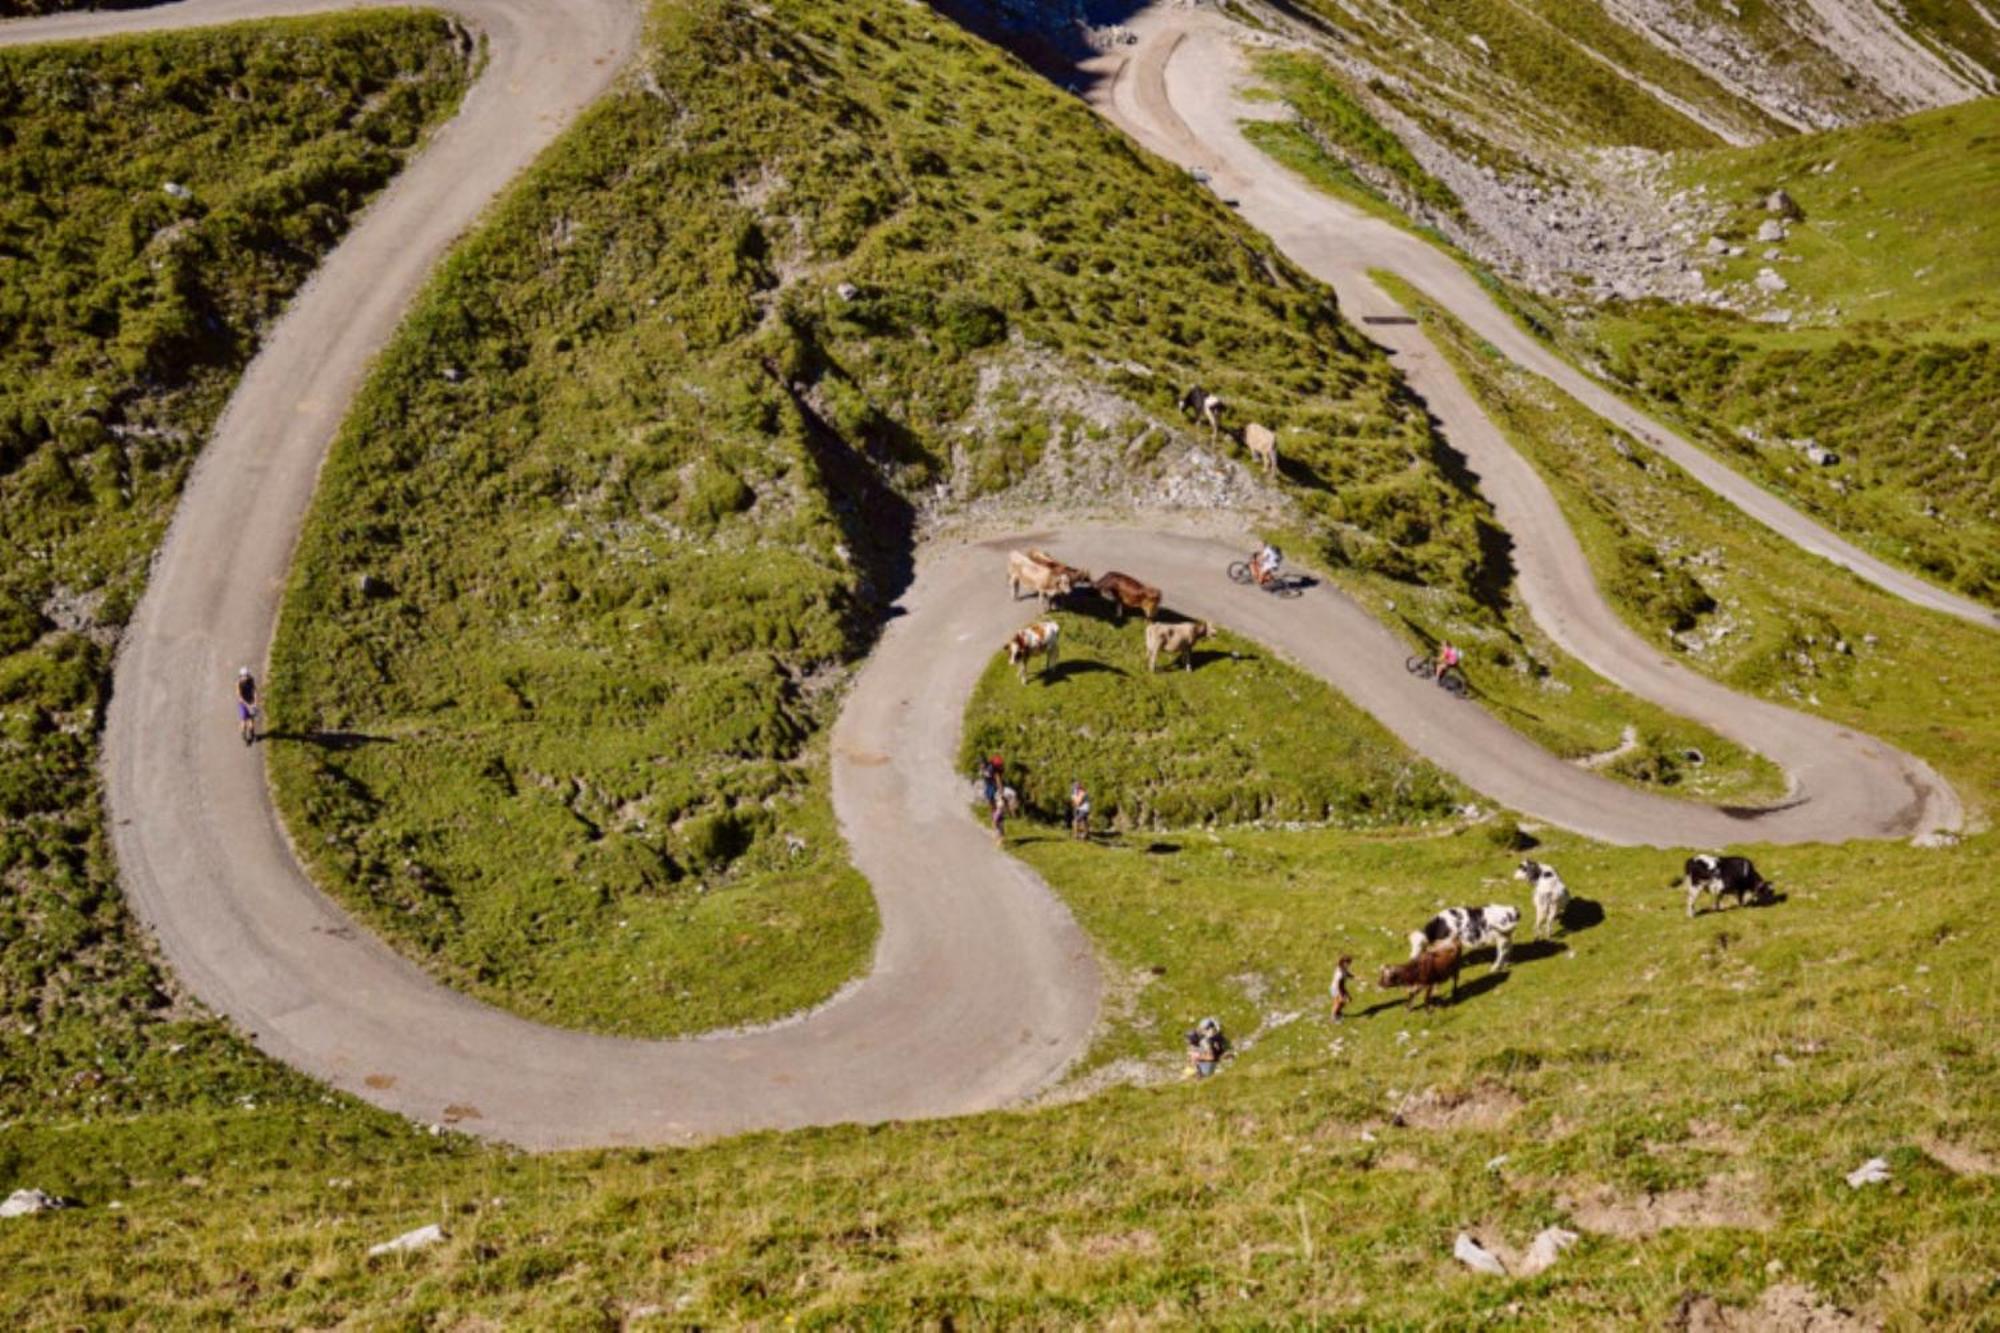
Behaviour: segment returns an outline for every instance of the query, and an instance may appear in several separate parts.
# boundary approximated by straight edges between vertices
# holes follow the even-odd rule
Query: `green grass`
[[[0,51],[0,628],[0,1115],[132,1112],[146,1106],[211,1107],[245,1093],[308,1097],[307,1085],[260,1060],[180,997],[120,899],[100,813],[98,729],[109,685],[110,658],[189,465],[268,323],[374,191],[388,181],[426,130],[454,110],[469,71],[444,19],[385,12],[103,43]]]
[[[1181,384],[1198,378],[1253,416],[1284,422],[1310,547],[1369,577],[1473,586],[1480,506],[1437,467],[1422,414],[1338,316],[1329,294],[1285,265],[1184,175],[1140,157],[1075,103],[929,13],[879,1],[841,13],[706,3],[662,7],[646,55],[656,93],[637,80],[593,111],[446,267],[381,365],[330,459],[294,572],[269,686],[275,729],[381,737],[354,749],[274,746],[272,764],[286,817],[319,878],[386,937],[457,986],[549,1022],[656,1035],[780,1017],[828,994],[866,965],[875,926],[866,886],[846,866],[828,809],[821,737],[908,561],[915,505],[941,511],[1021,485],[1058,454],[1142,474]],[[1079,416],[1076,398],[1102,403],[1111,423]]]
[[[1799,316],[1800,328],[1760,325],[1724,314],[1644,306],[1608,312],[1583,330],[1583,348],[1651,405],[1686,424],[1705,444],[1797,506],[1885,558],[1987,602],[2000,602],[2000,262],[2000,101],[1982,101],[1886,123],[1687,159],[1677,166],[1681,185],[1702,185],[1732,210],[1722,234],[1745,246],[1745,257],[1724,262],[1721,279],[1744,281],[1769,264],[1754,236],[1766,194],[1783,187],[1804,211],[1781,249],[1798,261],[1776,263],[1793,290],[1774,300]],[[1841,456],[1834,467],[1814,467],[1790,441],[1812,439]]]
[[[1251,124],[1245,128],[1250,137],[1282,161],[1291,156],[1310,157],[1307,146],[1341,163],[1354,191],[1376,198],[1385,186],[1401,196],[1407,212],[1413,205],[1457,217],[1463,208],[1449,187],[1428,173],[1393,134],[1344,88],[1325,62],[1297,54],[1269,54],[1257,59],[1255,70],[1298,115],[1298,121],[1287,124]],[[1366,182],[1353,174],[1358,171],[1368,173]],[[1295,142],[1302,136],[1308,145]]]
[[[1446,818],[1466,799],[1462,787],[1430,765],[1414,758],[1374,720],[1315,679],[1240,636],[1221,632],[1195,648],[1193,670],[1147,671],[1143,621],[1133,616],[1122,626],[1092,615],[1057,613],[1062,629],[1062,698],[1031,681],[1025,688],[1005,659],[996,659],[981,679],[967,711],[960,766],[970,774],[982,757],[999,752],[1029,814],[1053,822],[1065,819],[1071,782],[1082,781],[1091,794],[1094,824],[1123,833],[1216,823],[1335,824],[1350,827],[1409,824]]]
[[[1162,1078],[1065,1106],[934,1123],[751,1136],[691,1151],[519,1155],[427,1133],[280,1071],[210,1023],[164,1024],[108,875],[60,881],[101,904],[79,932],[125,941],[95,962],[7,934],[2,957],[62,979],[43,1007],[5,1022],[0,1184],[77,1195],[84,1208],[0,1226],[0,1316],[11,1326],[468,1326],[772,1325],[1317,1323],[1385,1327],[1617,1328],[1663,1324],[1692,1292],[1743,1306],[1783,1279],[1911,1329],[1990,1325],[2000,1261],[2000,1185],[1944,1168],[1921,1145],[2000,1156],[1994,1123],[1995,835],[1936,852],[1887,845],[1751,850],[1788,896],[1774,908],[1682,919],[1672,853],[1611,849],[1556,835],[1541,849],[1606,916],[1493,982],[1426,1016],[1385,1011],[1331,1028],[1320,1011],[1331,958],[1352,952],[1364,974],[1401,953],[1400,934],[1441,903],[1527,900],[1492,829],[1143,830],[1084,847],[1032,824],[1012,845],[1063,894],[1108,961],[1107,1027],[1084,1072]],[[1628,460],[1572,409],[1490,373],[1474,378],[1547,472],[1620,606],[1656,639],[1663,629],[1620,582],[1622,548],[1644,537],[1715,554],[1690,568],[1735,630],[1690,660],[1730,681],[1867,727],[1937,762],[1978,812],[2000,787],[2000,697],[1976,632],[1900,606],[1744,526],[1655,459]],[[1208,721],[1235,726],[1239,757],[1272,757],[1316,781],[1353,783],[1397,760],[1319,688],[1258,657],[1143,683],[1123,717],[1154,706],[1169,736]],[[1519,1282],[1471,1276],[1447,1257],[1460,1229],[1515,1247],[1601,1190],[1624,1200],[1711,1183],[1762,1223],[1587,1238],[1544,1277]],[[678,349],[651,360],[718,405],[717,458],[758,500],[697,467],[662,505],[715,522],[704,552],[726,560],[749,545],[770,483],[738,459],[783,454],[765,435],[729,425],[716,361]],[[575,453],[523,445],[527,470],[613,447],[572,404],[639,390],[537,359],[568,331],[500,301],[469,309],[489,328],[503,315],[532,327],[533,402],[564,427]],[[516,603],[514,624],[635,654],[592,600],[613,561],[567,563],[556,544],[538,547],[556,596]],[[1487,627],[1502,613],[1426,544],[1465,540],[1451,528],[1404,556],[1435,591],[1348,571],[1363,594]],[[560,691],[527,674],[492,707],[517,732],[558,711],[552,748],[620,702],[556,672]],[[388,359],[369,407],[409,407],[446,460],[440,381],[407,345]],[[1142,751],[1042,733],[991,678],[980,702],[1062,766],[1088,753],[1112,774],[1143,773]],[[1213,1011],[1242,1046],[1215,1081],[1178,1082],[1180,1031]],[[853,31],[799,20],[822,71],[842,72],[841,32],[898,35],[921,14],[856,5]],[[442,323],[420,324],[503,427],[522,406]],[[1194,822],[1229,817],[1214,767],[1135,786],[1134,806],[1179,792]],[[394,595],[346,608],[390,645],[383,612],[427,585],[371,548],[367,565]],[[607,227],[552,170],[532,183],[557,209],[509,225]],[[1325,547],[1369,557],[1379,529],[1311,507]],[[435,1220],[451,1239],[410,1258],[366,1259],[366,1246]],[[1229,692],[1248,679],[1328,711],[1324,720],[1246,707]],[[1000,64],[951,88],[955,115],[988,115],[987,138],[1027,132],[969,99]],[[1077,642],[1114,666],[1137,659],[1133,639],[1076,622]],[[1355,448],[1342,491],[1364,489],[1369,462],[1411,442],[1388,432]],[[696,622],[702,636],[761,633],[761,604]],[[440,603],[440,622],[491,638],[502,613]],[[1840,1176],[1878,1153],[1893,1163],[1891,1186],[1850,1191]],[[574,167],[581,179],[650,169],[608,146]],[[67,826],[87,849],[102,841],[87,797],[71,797]],[[1465,1094],[1473,1113],[1439,1129],[1436,1100]],[[593,312],[614,329],[622,309],[609,275]],[[662,73],[695,131],[706,105]],[[455,663],[418,683],[462,688]],[[1243,332],[1268,348],[1285,317]],[[1053,329],[1010,307],[1009,329]],[[901,67],[867,47],[890,87]],[[1329,330],[1302,325],[1291,354]],[[394,474],[411,488],[443,466]],[[1553,691],[1552,719],[1580,706]],[[349,751],[385,761],[404,746]],[[691,305],[661,300],[683,327]]]

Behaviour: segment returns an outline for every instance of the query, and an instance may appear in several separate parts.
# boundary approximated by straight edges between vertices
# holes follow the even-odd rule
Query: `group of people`
[[[1004,843],[1005,820],[1017,811],[1019,795],[1005,781],[1005,763],[1003,754],[994,753],[980,763],[978,773],[982,799],[990,811],[991,825],[996,843]],[[1073,838],[1088,839],[1092,806],[1088,791],[1081,780],[1074,780],[1069,795],[1070,828]]]

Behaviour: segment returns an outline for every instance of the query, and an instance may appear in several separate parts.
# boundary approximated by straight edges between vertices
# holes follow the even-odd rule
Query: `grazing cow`
[[[1243,434],[1245,444],[1254,461],[1261,465],[1267,474],[1275,475],[1278,461],[1276,433],[1269,428],[1254,422],[1245,425]]]
[[[1039,597],[1045,610],[1054,599],[1066,596],[1074,590],[1077,580],[1068,567],[1054,568],[1036,559],[1032,553],[1010,551],[1008,559],[1008,573],[1011,596],[1017,601],[1024,586]]]
[[[1169,624],[1153,623],[1147,625],[1145,634],[1148,656],[1149,673],[1156,671],[1159,658],[1165,654],[1170,660],[1177,657],[1185,664],[1188,670],[1192,671],[1192,653],[1196,644],[1211,635],[1212,631],[1207,622]]]
[[[1043,677],[1045,681],[1057,664],[1059,625],[1052,621],[1043,621],[1025,627],[1010,638],[1007,645],[1008,663],[1018,666],[1022,682],[1026,684],[1029,660],[1036,654],[1044,655]]]
[[[1065,576],[1069,579],[1073,590],[1080,590],[1093,584],[1093,579],[1090,573],[1082,568],[1067,564],[1038,548],[1031,548],[1027,553],[1028,558],[1055,574]]]
[[[1184,391],[1179,400],[1179,408],[1187,417],[1204,421],[1210,426],[1212,438],[1219,436],[1221,416],[1227,407],[1221,398],[1198,385],[1192,385]]]
[[[1431,1005],[1433,988],[1447,979],[1452,982],[1452,996],[1455,997],[1463,950],[1457,942],[1447,942],[1421,951],[1407,963],[1383,967],[1377,982],[1379,988],[1410,987],[1409,1007],[1416,1008],[1419,994],[1424,1008]]]
[[[1744,857],[1704,854],[1689,858],[1683,867],[1687,890],[1687,916],[1695,917],[1697,900],[1704,892],[1710,895],[1712,909],[1720,910],[1722,897],[1733,896],[1739,905],[1770,902],[1771,890],[1769,883],[1759,874],[1750,860]]]
[[[1127,609],[1140,611],[1149,622],[1155,618],[1162,598],[1161,591],[1121,572],[1111,571],[1095,579],[1093,585],[1099,594],[1114,604],[1119,622]]]
[[[1565,884],[1553,867],[1533,860],[1524,860],[1517,869],[1515,878],[1531,883],[1535,918],[1534,936],[1538,939],[1553,933],[1569,903],[1569,894]]]
[[[1504,970],[1507,966],[1514,932],[1520,921],[1519,909],[1507,905],[1491,904],[1485,907],[1452,907],[1439,912],[1421,929],[1409,933],[1412,960],[1426,949],[1444,943],[1455,943],[1467,952],[1491,942],[1497,947],[1493,970]]]

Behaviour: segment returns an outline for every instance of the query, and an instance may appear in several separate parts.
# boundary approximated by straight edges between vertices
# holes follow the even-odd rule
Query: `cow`
[[[1522,860],[1514,876],[1531,884],[1535,917],[1534,937],[1538,939],[1553,933],[1569,903],[1569,896],[1565,883],[1553,867],[1533,860]]]
[[[1458,942],[1447,942],[1422,950],[1407,963],[1383,967],[1376,983],[1379,988],[1410,987],[1409,1008],[1415,1008],[1420,994],[1423,1007],[1431,1006],[1433,988],[1447,979],[1452,982],[1452,995],[1455,999],[1463,951]]]
[[[1212,631],[1207,622],[1169,624],[1149,623],[1145,631],[1149,672],[1157,671],[1157,662],[1163,654],[1171,660],[1177,656],[1191,672],[1193,666],[1192,653],[1196,644],[1211,635]]]
[[[1008,574],[1011,598],[1018,600],[1024,587],[1039,597],[1045,610],[1055,599],[1069,595],[1074,590],[1077,580],[1069,567],[1054,568],[1036,558],[1033,553],[1017,551],[1008,553]]]
[[[1772,894],[1770,885],[1758,872],[1747,857],[1703,854],[1690,857],[1684,865],[1684,877],[1687,888],[1686,904],[1688,918],[1694,918],[1698,899],[1704,893],[1710,894],[1712,910],[1720,910],[1722,897],[1733,896],[1739,905],[1770,902]]]
[[[1155,619],[1162,597],[1161,591],[1121,572],[1111,571],[1095,579],[1093,585],[1096,591],[1115,606],[1117,618],[1121,624],[1126,609],[1140,611],[1149,623]]]
[[[1485,907],[1452,907],[1439,912],[1419,930],[1412,931],[1408,937],[1413,961],[1427,949],[1443,943],[1455,943],[1468,952],[1490,942],[1495,944],[1496,954],[1492,970],[1501,971],[1507,967],[1514,932],[1520,921],[1520,910],[1508,905],[1491,904]]]
[[[1009,664],[1018,666],[1023,685],[1027,680],[1029,659],[1037,654],[1044,655],[1043,677],[1045,681],[1056,666],[1058,658],[1059,625],[1053,621],[1042,621],[1025,627],[1011,636],[1006,647]]]
[[[1068,576],[1074,588],[1081,588],[1089,585],[1093,582],[1092,577],[1086,570],[1066,563],[1038,548],[1031,548],[1027,553],[1029,558],[1052,572]]]
[[[1225,401],[1197,384],[1187,388],[1180,397],[1178,405],[1183,414],[1193,419],[1204,421],[1210,426],[1212,439],[1220,434],[1220,417],[1226,409]]]
[[[1243,432],[1244,442],[1254,461],[1259,464],[1268,475],[1275,475],[1278,462],[1276,433],[1269,428],[1254,422],[1245,425]]]

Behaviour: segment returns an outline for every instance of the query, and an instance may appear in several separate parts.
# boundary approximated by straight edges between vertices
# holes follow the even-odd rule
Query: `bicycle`
[[[1303,594],[1303,584],[1287,576],[1275,575],[1262,585],[1258,585],[1249,561],[1235,561],[1227,567],[1227,575],[1235,583],[1253,586],[1261,586],[1261,590],[1280,598],[1295,598]]]
[[[1442,680],[1437,682],[1447,692],[1459,698],[1467,697],[1470,687],[1461,667],[1455,664],[1445,670]],[[1411,656],[1406,661],[1406,669],[1413,675],[1426,680],[1437,680],[1436,662],[1434,658],[1427,656]]]

